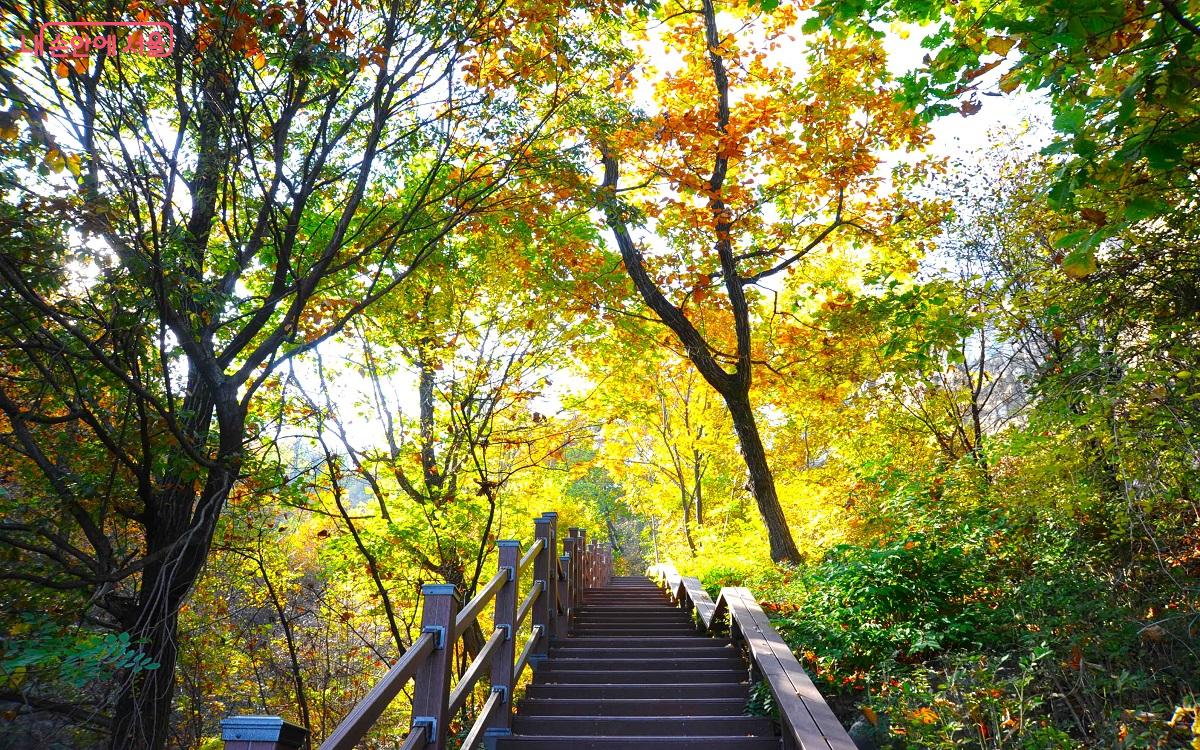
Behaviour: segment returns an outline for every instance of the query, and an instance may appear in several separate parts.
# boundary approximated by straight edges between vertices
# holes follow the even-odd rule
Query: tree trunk
[[[748,393],[736,391],[722,394],[730,411],[741,449],[749,473],[752,490],[761,516],[767,530],[771,559],[776,562],[799,563],[800,556],[789,529],[777,495],[774,480],[766,458]]]
[[[121,682],[109,744],[110,750],[153,750],[166,746],[170,725],[169,720],[173,705],[177,651],[177,614],[173,612],[149,622],[130,636],[135,640],[143,640],[140,649],[160,665],[155,669],[127,675]]]
[[[681,482],[680,488],[681,498],[682,520],[682,530],[691,555],[695,559],[697,551],[695,543],[691,533],[690,523],[691,505],[691,494],[686,490],[686,485]]]
[[[146,558],[154,560],[143,569],[136,606],[123,624],[130,634],[133,646],[158,664],[157,668],[124,675],[119,681],[109,750],[157,750],[167,745],[173,705],[178,644],[178,610],[200,576],[209,551],[217,520],[241,469],[246,419],[231,385],[217,391],[193,372],[189,379],[188,414],[183,430],[203,452],[215,412],[218,424],[215,460],[198,492],[194,481],[174,471],[160,479],[163,489],[147,504],[145,523]],[[179,457],[167,465],[192,466],[186,458]]]

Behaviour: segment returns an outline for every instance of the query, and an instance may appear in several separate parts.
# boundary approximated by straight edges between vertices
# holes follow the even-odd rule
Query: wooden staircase
[[[663,590],[644,577],[615,577],[604,587],[583,590],[571,634],[551,646],[547,660],[538,665],[524,699],[518,705],[510,737],[498,739],[498,749],[545,750],[564,748],[627,750],[642,748],[682,749],[779,750],[780,742],[769,719],[744,715],[750,686],[748,665],[729,639],[715,639],[699,634],[690,615],[672,604]]]
[[[695,577],[680,576],[670,564],[656,565],[649,572],[655,577],[614,577],[612,552],[575,527],[560,537],[555,512],[534,519],[533,541],[525,550],[517,539],[496,541],[497,573],[464,605],[453,585],[424,584],[420,635],[319,746],[319,750],[355,750],[411,680],[409,732],[397,750],[641,750],[725,749],[742,750],[857,750],[840,723],[748,589],[725,586],[714,602]],[[274,716],[232,716],[221,723],[225,750],[297,750],[310,747],[305,729]],[[487,639],[466,669],[453,670],[455,648],[469,628],[491,620]],[[779,721],[745,715],[750,684],[762,680],[779,711]],[[534,673],[518,706],[512,700],[530,666]],[[463,739],[453,736],[451,724],[470,726]]]

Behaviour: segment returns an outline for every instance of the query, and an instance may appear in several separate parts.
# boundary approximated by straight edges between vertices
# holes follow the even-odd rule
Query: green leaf
[[[1041,154],[1047,156],[1058,154],[1063,152],[1071,145],[1070,141],[1063,139],[1057,139],[1039,151]]]
[[[1127,221],[1134,222],[1139,221],[1166,213],[1171,208],[1161,199],[1145,196],[1138,196],[1129,201],[1125,208],[1124,217]]]
[[[1091,234],[1091,229],[1081,229],[1069,233],[1057,239],[1053,245],[1057,248],[1066,248],[1074,246],[1083,240]]]
[[[1056,130],[1069,133],[1076,133],[1081,128],[1085,121],[1086,117],[1086,113],[1084,109],[1079,107],[1074,107],[1057,114],[1054,119],[1053,125]]]
[[[1143,152],[1151,168],[1157,170],[1168,170],[1179,164],[1183,157],[1182,149],[1178,145],[1161,141],[1147,143],[1143,148]]]
[[[1050,189],[1048,193],[1048,200],[1053,207],[1058,208],[1063,208],[1069,204],[1074,193],[1075,186],[1072,177],[1068,174],[1059,179]]]

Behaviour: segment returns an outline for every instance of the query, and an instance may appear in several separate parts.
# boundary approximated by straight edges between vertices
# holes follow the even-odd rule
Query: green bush
[[[809,662],[816,661],[826,670],[843,674],[872,667],[884,660],[911,661],[952,647],[980,647],[992,606],[982,595],[988,564],[981,552],[956,542],[942,541],[924,534],[911,534],[875,549],[845,545],[832,549],[825,562],[811,570],[804,580],[805,593],[795,611],[774,621],[788,642],[809,655]]]

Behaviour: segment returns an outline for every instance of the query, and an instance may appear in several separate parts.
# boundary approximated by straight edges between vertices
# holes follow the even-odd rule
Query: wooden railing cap
[[[236,716],[223,719],[220,723],[223,741],[262,742],[273,742],[287,747],[300,748],[305,742],[309,733],[302,727],[288,722],[277,716],[255,715],[257,716]]]
[[[520,540],[512,539],[506,539],[504,540],[498,540],[496,543],[497,547],[515,547],[519,548],[521,544]]]
[[[422,584],[422,595],[427,596],[452,595],[458,598],[458,594],[457,587],[452,584],[437,583],[439,584]]]

